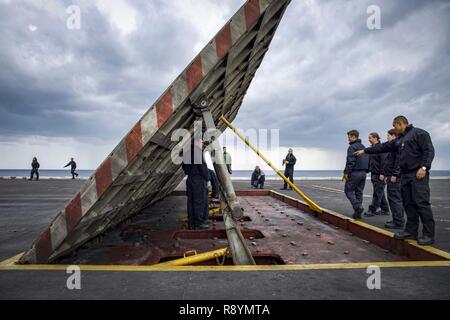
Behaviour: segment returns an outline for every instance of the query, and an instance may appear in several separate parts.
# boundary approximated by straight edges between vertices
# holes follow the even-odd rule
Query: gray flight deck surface
[[[382,268],[382,290],[368,290],[366,286],[368,275],[365,268],[331,270],[257,271],[228,271],[206,272],[199,271],[155,272],[150,271],[142,272],[82,271],[82,290],[69,291],[66,287],[67,274],[63,271],[32,271],[26,270],[0,271],[0,299],[40,299],[44,298],[63,299],[247,299],[387,299],[395,298],[404,299],[450,299],[450,267],[418,267],[394,268]],[[59,180],[44,180],[36,182],[2,180],[0,184],[0,261],[8,258],[28,249],[32,242],[54,217],[55,214],[79,188],[83,181]],[[450,187],[450,180],[431,180],[432,201],[436,224],[436,242],[435,247],[450,252],[450,198],[448,194]],[[346,215],[351,216],[351,209],[342,191],[343,183],[339,181],[323,180],[307,180],[297,184],[307,194],[322,206]],[[382,227],[388,217],[365,218],[364,221]],[[233,181],[237,190],[250,190],[248,181]],[[280,190],[281,181],[267,181],[267,189]],[[370,203],[371,185],[367,183],[365,193],[365,208]],[[295,197],[293,191],[280,191]],[[178,189],[184,187],[183,182]]]

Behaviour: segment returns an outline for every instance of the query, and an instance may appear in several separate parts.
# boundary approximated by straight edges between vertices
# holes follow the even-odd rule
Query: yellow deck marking
[[[319,190],[331,192],[336,193],[346,193],[342,190],[341,190],[333,188],[327,187],[316,185],[312,185],[311,188]],[[372,197],[369,195],[365,195],[364,193],[363,197],[368,198]]]
[[[445,259],[450,260],[450,253],[440,249],[436,248],[432,246],[423,246],[418,244],[417,241],[413,240],[407,240],[408,243],[413,246],[417,247],[422,250],[441,257]]]
[[[358,220],[354,220],[350,222],[365,228],[376,232],[384,235],[393,239],[394,233],[386,230],[369,224]]]
[[[349,269],[364,269],[370,266],[377,266],[381,268],[397,268],[432,267],[450,267],[450,261],[404,261],[400,262],[375,262],[353,263],[325,264],[295,265],[267,265],[245,266],[190,266],[170,267],[148,266],[103,265],[78,265],[82,271],[126,272],[149,272],[153,271],[164,272],[182,271],[197,272],[222,271],[220,272],[233,271],[290,271],[313,270],[326,270]],[[5,265],[0,265],[0,271],[15,270],[42,271],[65,271],[69,265],[22,265],[9,264]]]
[[[0,267],[5,266],[14,266],[16,262],[20,261],[19,260],[25,252],[23,252],[21,253],[16,255],[1,262],[0,263]]]

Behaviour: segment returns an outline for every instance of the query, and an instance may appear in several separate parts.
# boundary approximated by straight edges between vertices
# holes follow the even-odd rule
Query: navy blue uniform
[[[390,209],[392,216],[392,220],[394,224],[399,226],[403,225],[405,221],[404,217],[404,213],[402,197],[401,192],[401,181],[400,174],[399,157],[398,152],[392,152],[387,154],[386,159],[384,166],[384,173],[387,179],[387,196]],[[397,178],[394,184],[391,179],[393,177]]]
[[[64,168],[69,167],[67,166],[71,166],[71,171],[72,179],[75,179],[75,176],[78,177],[78,173],[75,172],[75,171],[77,167],[77,165],[75,161],[71,160]]]
[[[386,159],[387,154],[371,154],[369,157],[369,170],[371,173],[371,181],[373,185],[373,193],[372,202],[369,208],[369,213],[376,214],[378,208],[382,208],[381,209],[383,213],[389,213],[389,208],[388,203],[384,192],[386,184],[384,180],[380,180],[380,175],[385,175],[384,170]]]
[[[366,178],[369,166],[369,156],[356,157],[354,154],[355,152],[360,150],[364,150],[365,146],[361,143],[361,139],[358,139],[353,142],[350,142],[347,152],[346,166],[344,172],[344,173],[348,175],[348,179],[345,184],[345,193],[347,197],[355,211],[362,210],[363,206],[363,194],[365,186]]]
[[[285,170],[284,174],[293,184],[294,182],[293,176],[294,174],[294,167],[296,163],[297,159],[296,158],[293,154],[288,154],[284,160],[283,162],[288,162],[285,166]],[[287,189],[288,184],[285,181],[284,185],[284,189]]]
[[[28,180],[32,180],[35,174],[36,176],[36,180],[39,180],[39,169],[40,165],[37,159],[33,159],[31,166],[32,168],[30,175],[30,179]]]
[[[251,180],[251,184],[253,187],[263,189],[264,187],[265,179],[265,175],[263,171],[261,169],[259,172],[255,170],[254,171],[252,174]]]
[[[369,154],[393,152],[398,152],[401,177],[401,187],[403,200],[403,204],[407,217],[407,222],[404,231],[414,236],[418,236],[419,221],[419,217],[423,225],[423,235],[434,239],[435,229],[435,224],[431,207],[430,199],[429,176],[429,172],[435,155],[435,151],[429,133],[422,129],[409,125],[406,129],[404,133],[399,135],[395,140],[381,144],[365,149],[365,153]],[[421,167],[425,167],[427,171],[425,178],[420,180],[416,178],[416,173]]]
[[[214,198],[218,198],[219,196],[219,182],[216,174],[214,170],[209,170],[210,179],[212,191],[211,197]]]
[[[187,192],[188,220],[188,225],[191,229],[200,227],[208,220],[208,194],[207,183],[210,179],[210,174],[203,156],[202,150],[196,147],[192,147],[191,160],[189,163],[183,163],[182,167],[185,174],[188,176],[186,184]]]

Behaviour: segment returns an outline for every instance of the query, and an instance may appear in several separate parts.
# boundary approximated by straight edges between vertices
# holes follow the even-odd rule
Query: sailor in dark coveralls
[[[283,165],[285,165],[285,170],[284,174],[293,184],[294,182],[293,176],[294,174],[294,167],[296,163],[297,160],[293,153],[293,149],[290,148],[286,157],[283,161]],[[281,190],[286,190],[288,185],[285,181],[283,189]],[[292,187],[289,187],[290,190],[292,190]]]
[[[39,178],[39,169],[40,165],[36,157],[34,157],[31,165],[32,169],[30,175],[29,181],[31,181],[33,178],[36,173],[36,179],[38,182]]]
[[[78,177],[78,173],[76,173],[77,164],[76,163],[74,160],[74,158],[71,158],[71,160],[64,168],[68,167],[69,166],[71,167],[71,171],[72,179],[75,179],[75,177]]]
[[[405,221],[404,217],[404,213],[402,197],[401,192],[401,183],[400,174],[399,157],[398,152],[392,152],[387,155],[385,164],[384,169],[385,178],[387,185],[387,196],[390,209],[392,216],[392,220],[387,222],[385,225],[385,228],[392,229],[403,229]],[[395,129],[390,129],[387,134],[387,140],[392,141],[397,138],[397,133]]]
[[[210,179],[210,174],[203,155],[203,143],[201,139],[194,139],[188,155],[183,157],[183,162],[182,166],[184,173],[188,176],[186,184],[187,194],[188,218],[188,226],[190,230],[208,229],[208,192],[207,183]]]
[[[383,215],[389,215],[389,208],[385,193],[385,186],[386,186],[384,169],[385,165],[386,159],[387,154],[371,154],[369,157],[369,170],[371,174],[371,181],[373,185],[373,191],[372,202],[368,210],[365,214],[366,217],[371,217],[378,214]],[[369,143],[373,146],[380,144],[380,137],[378,133],[374,132],[369,134]],[[380,207],[382,211],[377,211]]]
[[[352,206],[354,211],[353,218],[356,219],[361,219],[361,215],[364,210],[363,207],[363,194],[365,186],[368,169],[368,164],[369,160],[368,156],[358,157],[354,155],[355,151],[364,150],[365,147],[359,138],[359,132],[356,130],[352,130],[347,133],[348,137],[349,145],[347,152],[346,165],[344,171],[344,175],[343,179],[345,182],[345,193]]]

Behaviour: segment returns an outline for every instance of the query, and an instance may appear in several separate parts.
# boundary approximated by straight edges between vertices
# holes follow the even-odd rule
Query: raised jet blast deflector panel
[[[192,130],[195,120],[191,102],[197,97],[205,95],[211,102],[211,112],[219,130],[224,131],[226,127],[218,119],[222,114],[231,121],[235,119],[250,84],[267,51],[290,0],[250,0],[245,3],[177,78],[116,147],[68,204],[59,213],[47,229],[36,239],[31,248],[20,258],[20,263],[50,263],[70,253],[86,242],[94,238],[148,206],[168,196],[179,184],[184,176],[181,166],[173,163],[171,159],[171,152],[178,142],[170,141],[173,130],[182,128]]]

